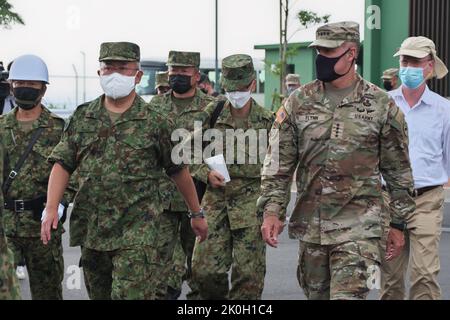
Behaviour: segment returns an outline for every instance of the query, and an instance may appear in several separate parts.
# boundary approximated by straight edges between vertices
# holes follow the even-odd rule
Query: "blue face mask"
[[[423,68],[407,67],[401,67],[400,70],[399,75],[402,82],[407,88],[411,89],[415,89],[422,85],[425,81],[425,79],[423,75]]]

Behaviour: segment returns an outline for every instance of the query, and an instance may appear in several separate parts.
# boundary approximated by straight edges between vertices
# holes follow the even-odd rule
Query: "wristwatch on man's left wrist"
[[[407,226],[405,222],[401,223],[392,223],[391,221],[390,226],[390,227],[396,229],[400,231],[405,231],[405,230]]]
[[[198,212],[189,211],[188,216],[190,219],[195,218],[205,218],[205,212],[203,208],[200,208],[200,211]]]

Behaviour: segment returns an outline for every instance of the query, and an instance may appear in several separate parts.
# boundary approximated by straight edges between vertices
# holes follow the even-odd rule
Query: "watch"
[[[407,225],[405,224],[407,223],[392,223],[391,221],[390,226],[392,228],[394,228],[401,231],[405,231]]]
[[[195,212],[189,211],[188,216],[190,219],[195,218],[205,218],[205,212],[203,208],[202,209],[201,207],[199,212]]]

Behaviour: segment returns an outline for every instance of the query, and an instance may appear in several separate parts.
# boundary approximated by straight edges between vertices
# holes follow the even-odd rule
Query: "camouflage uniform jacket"
[[[307,242],[328,245],[369,238],[381,238],[381,194],[380,171],[385,178],[392,197],[393,222],[400,223],[405,220],[405,216],[415,211],[415,204],[410,195],[413,188],[413,182],[408,153],[407,129],[403,114],[385,92],[357,75],[357,84],[353,92],[336,107],[329,100],[325,95],[323,83],[318,81],[307,84],[291,95],[285,107],[280,109],[270,135],[270,148],[264,164],[260,204],[265,210],[266,215],[279,214],[285,205],[288,192],[287,188],[294,171],[297,167],[298,200],[289,222],[289,235]],[[277,170],[270,170],[269,161],[276,161],[276,140],[279,140],[279,165]]]
[[[150,105],[173,121],[175,125],[175,129],[184,129],[190,132],[194,131],[194,120],[203,123],[208,116],[203,110],[211,103],[215,101],[215,99],[203,93],[201,90],[197,89],[193,101],[188,107],[181,109],[173,102],[171,90],[164,95],[156,96],[151,100]],[[178,191],[174,183],[164,174],[161,179],[160,190],[164,193],[165,209],[182,212],[187,211],[186,205],[181,195]]]
[[[4,141],[5,151],[5,155],[4,181],[15,166],[24,152],[29,143],[31,138],[38,128],[45,128],[40,136],[12,184],[8,192],[4,197],[5,199],[18,200],[32,200],[47,194],[48,181],[52,166],[47,160],[54,147],[58,144],[62,136],[65,121],[44,107],[40,116],[33,124],[32,131],[26,132],[22,131],[19,123],[16,117],[17,108],[0,118],[0,130]],[[5,231],[7,236],[21,237],[40,237],[41,222],[33,219],[33,211],[25,211],[22,213],[17,213],[11,210],[4,209],[4,223]],[[65,199],[69,203],[73,193],[67,192]],[[57,232],[62,232],[62,225]]]
[[[162,201],[157,182],[163,169],[169,174],[177,173],[183,167],[173,165],[171,161],[171,146],[170,136],[172,125],[167,118],[149,107],[141,97],[137,96],[132,106],[113,125],[103,103],[104,95],[95,100],[78,107],[66,127],[61,141],[49,157],[49,161],[60,163],[70,174],[77,170],[79,185],[79,189],[75,197],[73,210],[78,214],[87,215],[87,232],[84,244],[87,248],[102,251],[108,251],[138,245],[147,245],[154,244],[156,240],[155,226],[156,218],[163,210]]]
[[[216,211],[227,209],[231,230],[254,226],[260,223],[257,216],[256,202],[258,197],[261,183],[261,171],[265,153],[260,153],[261,150],[265,151],[268,141],[268,135],[275,118],[272,112],[259,105],[252,98],[252,105],[247,122],[246,128],[238,127],[233,119],[230,109],[231,105],[227,102],[214,127],[222,133],[223,139],[223,154],[227,163],[227,167],[231,181],[227,183],[225,187],[216,189],[208,185],[202,203],[208,213],[210,206]],[[247,140],[245,142],[245,149],[238,150],[237,138],[233,138],[234,144],[232,164],[227,154],[231,150],[227,150],[226,132],[230,130],[236,134],[240,132],[248,134],[249,130],[255,130],[255,136],[258,142],[257,145],[250,146]],[[208,184],[208,176],[209,168],[204,164],[197,166],[191,166],[194,177]],[[238,151],[242,151],[245,156],[245,163],[241,164],[238,160]],[[213,112],[215,106],[213,103],[205,110],[210,116]],[[257,162],[253,164],[249,162],[251,154],[256,157]],[[263,139],[259,138],[263,135],[265,135]],[[209,117],[206,122],[209,124]]]

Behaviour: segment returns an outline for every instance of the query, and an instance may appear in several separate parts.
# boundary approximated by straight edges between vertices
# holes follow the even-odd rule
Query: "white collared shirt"
[[[395,101],[397,105],[403,112],[408,125],[409,137],[409,151],[415,187],[417,189],[430,186],[444,185],[448,182],[450,175],[450,101],[431,91],[427,86],[422,96],[416,105],[411,108],[403,96],[402,87],[388,93]]]

